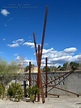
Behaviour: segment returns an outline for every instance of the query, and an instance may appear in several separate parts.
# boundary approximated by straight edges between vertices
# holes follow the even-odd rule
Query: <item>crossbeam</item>
[[[48,87],[53,87],[60,90],[73,94],[78,96],[76,97],[79,97],[79,94],[76,93],[68,90],[63,89],[59,87],[57,87],[53,85],[48,85]]]

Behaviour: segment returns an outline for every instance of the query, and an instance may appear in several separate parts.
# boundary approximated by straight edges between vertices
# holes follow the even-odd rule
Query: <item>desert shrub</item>
[[[21,98],[22,100],[23,94],[23,90],[20,84],[16,83],[12,83],[9,87],[7,91],[7,95],[11,98],[15,98],[15,101],[20,101]]]
[[[36,99],[36,95],[39,94],[40,91],[38,87],[36,86],[31,87],[27,88],[27,94],[29,95],[30,99],[30,100],[34,102]]]
[[[2,84],[0,82],[0,98],[2,96],[3,98],[3,95],[5,91],[5,90]]]

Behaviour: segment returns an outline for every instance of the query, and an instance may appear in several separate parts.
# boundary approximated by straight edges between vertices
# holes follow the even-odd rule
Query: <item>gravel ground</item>
[[[34,102],[36,103],[28,102],[23,102],[25,101],[18,102],[14,102],[7,100],[3,99],[5,100],[0,100],[0,108],[81,108],[81,97],[71,97],[67,96],[69,97],[64,96],[60,96],[62,97],[56,98],[53,97],[47,98],[44,100],[46,101],[43,105],[42,102]]]

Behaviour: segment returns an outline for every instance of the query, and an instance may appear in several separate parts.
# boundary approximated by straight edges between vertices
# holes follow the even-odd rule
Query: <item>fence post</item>
[[[31,87],[31,62],[29,62],[29,87]]]
[[[23,81],[24,85],[24,97],[27,97],[26,90],[26,81],[25,80]]]
[[[47,56],[46,58],[46,82],[45,93],[45,97],[47,97],[47,87],[48,81],[48,77],[47,73],[48,73],[47,61]]]

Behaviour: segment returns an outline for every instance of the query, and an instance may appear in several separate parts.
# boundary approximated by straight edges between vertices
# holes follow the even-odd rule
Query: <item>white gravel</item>
[[[73,97],[67,96],[69,97],[63,96],[58,97],[60,98],[56,98],[52,97],[48,98],[45,99],[45,103],[43,105],[42,102],[34,102],[36,103],[28,102],[23,102],[25,101],[18,102],[14,102],[7,100],[1,100],[0,98],[0,108],[81,108],[81,97]]]

